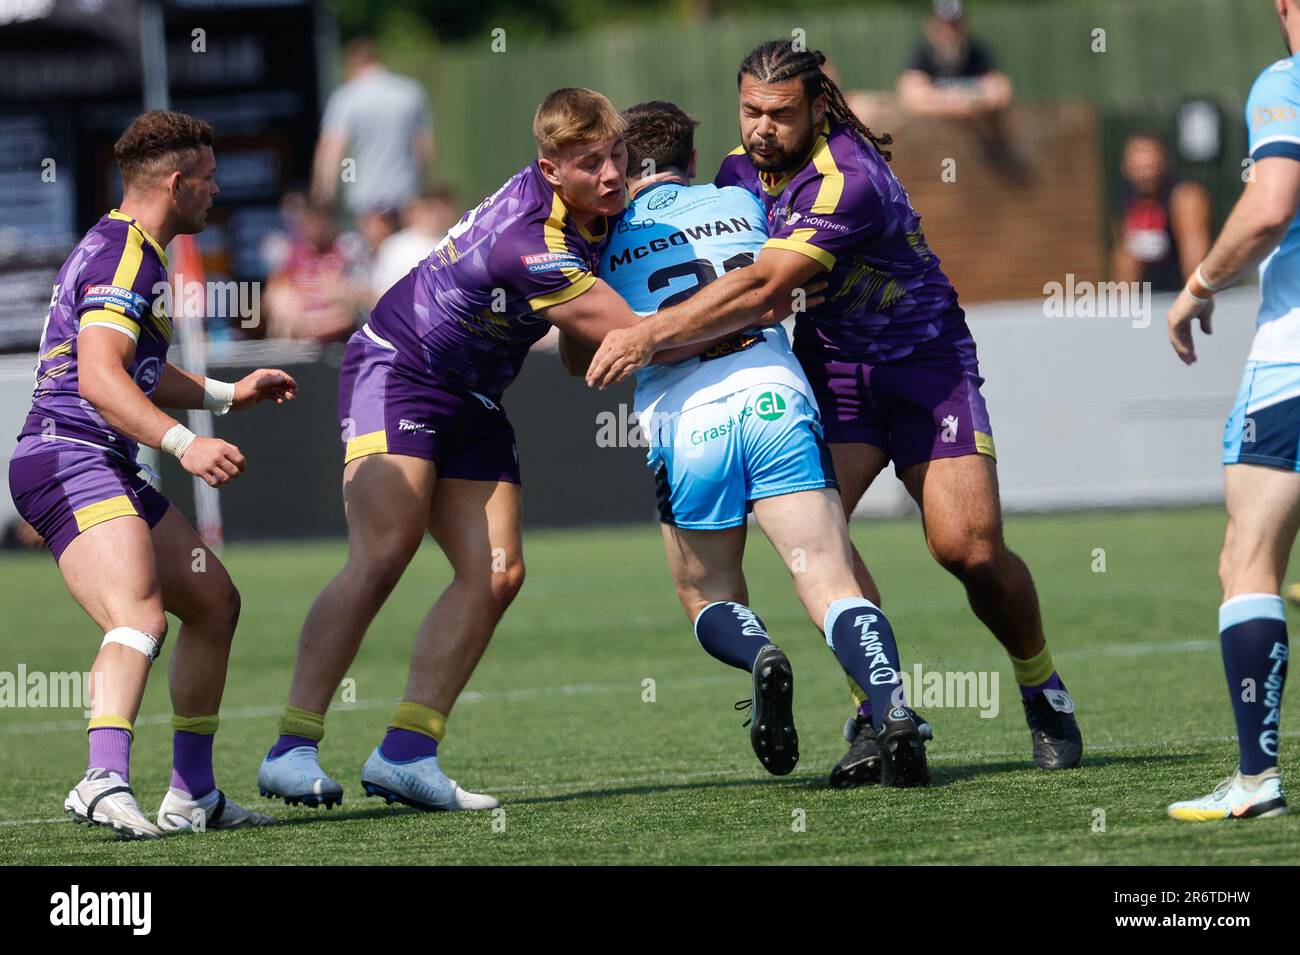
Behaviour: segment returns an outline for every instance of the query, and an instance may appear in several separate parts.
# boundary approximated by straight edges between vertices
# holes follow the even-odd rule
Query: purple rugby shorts
[[[498,397],[467,390],[446,388],[419,379],[419,372],[403,366],[396,349],[363,327],[349,339],[340,372],[338,406],[346,463],[368,455],[386,453],[413,456],[435,463],[438,477],[519,484],[521,480],[514,430]]]
[[[140,516],[153,528],[164,517],[170,503],[140,475],[137,466],[107,451],[78,443],[30,435],[21,439],[9,464],[10,493],[20,514],[41,535],[57,562],[69,544],[81,533],[97,525],[121,516]]]
[[[888,453],[897,473],[915,464],[937,459],[981,453],[997,459],[987,408],[979,387],[985,382],[979,375],[977,362],[955,354],[874,363],[801,358],[820,408],[827,443],[868,443]]]

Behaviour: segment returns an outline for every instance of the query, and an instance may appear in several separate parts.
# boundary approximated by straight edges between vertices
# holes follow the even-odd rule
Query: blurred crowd
[[[267,337],[325,342],[343,341],[361,323],[381,295],[432,251],[464,210],[451,189],[433,184],[428,175],[435,166],[434,121],[425,92],[416,81],[387,69],[372,40],[358,39],[343,49],[344,80],[326,102],[309,183],[282,198],[281,228],[263,240],[261,254],[267,277],[262,300],[262,327]],[[973,34],[962,0],[935,0],[915,48],[904,61],[892,92],[845,91],[850,106],[867,125],[887,130],[898,115],[962,125],[980,143],[985,161],[1012,185],[1027,185],[1031,175],[1005,125],[1014,97],[1012,81],[999,68],[993,49]],[[1120,177],[1123,185],[1119,205],[1110,213],[1111,279],[1152,282],[1156,291],[1180,289],[1189,265],[1203,257],[1211,237],[1211,202],[1204,187],[1172,176],[1165,145],[1153,134],[1139,133],[1125,143]],[[838,80],[833,63],[825,68]]]
[[[447,187],[430,184],[428,173],[434,158],[433,118],[424,92],[417,82],[386,69],[371,40],[359,39],[344,48],[344,81],[328,98],[315,151],[311,184],[287,194],[281,202],[281,228],[266,236],[260,250],[267,277],[262,303],[262,323],[266,337],[327,342],[344,341],[365,317],[381,295],[428,255],[462,214],[455,194]]]

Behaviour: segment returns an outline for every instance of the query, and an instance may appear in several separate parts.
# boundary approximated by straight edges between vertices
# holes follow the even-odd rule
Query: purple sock
[[[391,761],[401,762],[437,755],[438,740],[424,734],[390,727],[380,747],[382,755]]]
[[[277,758],[295,747],[308,746],[318,749],[319,741],[304,737],[292,735],[281,735],[268,753],[268,758]]]
[[[216,789],[213,771],[212,758],[214,734],[201,734],[175,730],[173,746],[173,766],[171,787],[188,794],[193,799],[199,799]]]
[[[88,769],[104,769],[118,773],[129,784],[129,770],[132,736],[130,732],[119,728],[105,727],[92,729],[88,732],[89,742]]]
[[[1065,688],[1056,671],[1055,670],[1045,682],[1032,686],[1020,685],[1020,691],[1023,698],[1027,699],[1037,693],[1050,689],[1056,690]]]
[[[858,706],[858,715],[865,719],[871,720],[872,716],[872,708],[869,700],[865,700]]]

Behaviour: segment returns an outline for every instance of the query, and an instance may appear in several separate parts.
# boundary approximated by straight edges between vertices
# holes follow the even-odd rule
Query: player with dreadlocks
[[[1003,542],[994,448],[973,339],[953,288],[927,244],[916,212],[889,166],[891,137],[874,133],[854,117],[838,87],[823,72],[824,54],[781,40],[762,44],[745,57],[738,74],[741,145],[724,160],[714,184],[747,188],[764,203],[770,233],[754,265],[722,275],[669,316],[608,334],[589,368],[588,383],[605,387],[643,366],[658,352],[743,328],[764,306],[784,315],[789,296],[811,281],[825,279],[824,302],[797,312],[793,347],[815,391],[846,512],[851,512],[871,483],[892,459],[897,475],[921,508],[927,543],[936,560],[964,584],[972,609],[1005,647],[1021,690],[1036,764],[1045,770],[1077,766],[1083,748],[1071,698],[1057,673],[1044,638],[1036,591],[1028,568]],[[832,785],[853,786],[880,781],[881,749],[922,743],[897,734],[898,718],[915,716],[898,702],[890,674],[875,670],[852,687],[858,710],[844,729],[852,747],[831,773]],[[824,632],[838,656],[856,636],[850,621],[826,619]],[[879,591],[859,557],[855,567],[863,593],[879,604]]]

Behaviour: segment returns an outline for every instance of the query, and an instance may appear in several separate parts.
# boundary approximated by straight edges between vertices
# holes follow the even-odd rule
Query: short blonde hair
[[[533,133],[539,151],[543,156],[552,157],[564,148],[575,143],[586,144],[624,135],[627,124],[608,98],[596,91],[584,88],[563,88],[551,92],[537,109],[533,124]]]

